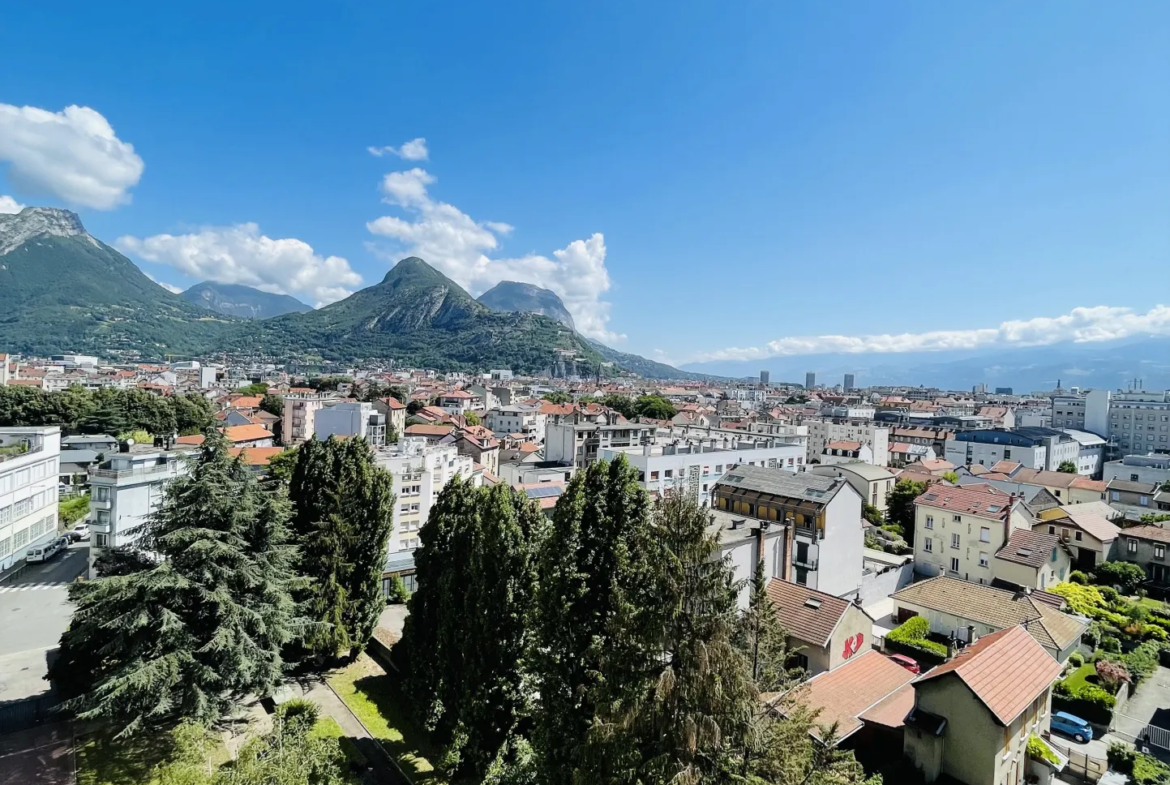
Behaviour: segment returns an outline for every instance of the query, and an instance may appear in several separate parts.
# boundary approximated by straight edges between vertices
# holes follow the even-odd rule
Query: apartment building
[[[638,424],[624,421],[611,424],[600,422],[587,423],[567,418],[559,422],[548,421],[545,431],[545,461],[583,468],[597,460],[602,450],[616,450],[653,443],[657,427],[653,425]]]
[[[91,535],[91,563],[101,549],[128,546],[135,538],[132,530],[141,525],[162,501],[166,486],[170,481],[187,473],[188,465],[185,455],[179,452],[161,450],[149,445],[135,445],[121,448],[128,451],[115,453],[107,460],[89,471],[91,494],[89,520]]]
[[[944,458],[957,466],[981,465],[990,467],[1002,461],[1011,461],[1032,469],[1055,471],[1066,461],[1078,466],[1080,457],[1080,443],[1068,434],[1053,429],[1039,428],[1018,428],[1011,431],[999,429],[985,429],[961,432],[946,441]]]
[[[794,474],[778,468],[740,465],[720,478],[712,487],[712,507],[764,521],[784,522],[794,530],[794,541],[792,551],[793,582],[840,597],[857,597],[861,585],[864,557],[864,538],[861,514],[862,498],[845,479],[804,473]]]
[[[58,524],[57,516],[60,428],[53,427],[0,427],[0,572],[23,558],[28,548],[48,541],[57,536]]]
[[[871,419],[823,417],[811,417],[802,419],[801,424],[808,427],[808,442],[805,462],[819,461],[827,446],[835,442],[859,442],[869,448],[872,453],[872,464],[879,466],[888,466],[889,460],[890,428]]]
[[[386,581],[393,575],[399,575],[409,591],[415,589],[413,551],[419,547],[419,534],[439,493],[455,477],[470,479],[475,476],[471,457],[459,454],[455,445],[430,446],[424,438],[404,437],[395,445],[378,449],[374,455],[377,465],[391,472],[393,479],[393,489],[397,499],[394,515],[394,530],[388,546],[388,559],[384,575]]]
[[[383,446],[386,440],[386,416],[375,408],[373,404],[366,402],[340,402],[317,410],[314,420],[314,433],[317,439],[324,440],[332,436],[347,438],[351,437],[364,438],[373,446]]]
[[[1167,557],[1167,549],[1170,544],[1170,530],[1156,525],[1140,525],[1124,529],[1121,533],[1122,542],[1120,555],[1125,561],[1137,564],[1145,570],[1148,580],[1158,588],[1164,590],[1170,586],[1170,561]]]
[[[811,473],[823,476],[835,476],[844,478],[859,494],[868,503],[884,513],[888,508],[887,499],[895,484],[895,475],[887,469],[862,462],[841,463],[843,464],[813,466],[808,469]]]
[[[1017,530],[1032,531],[1032,520],[1020,498],[986,484],[957,488],[934,486],[915,500],[915,573],[929,576],[945,575],[980,584],[990,584],[995,576],[993,561],[997,552],[1007,544],[1013,532]]]
[[[1117,479],[1133,482],[1162,485],[1170,481],[1170,455],[1162,454],[1147,454],[1145,455],[1127,455],[1119,460],[1107,462],[1104,466],[1102,478],[1105,482]]]
[[[489,410],[484,417],[484,423],[488,429],[501,437],[512,434],[520,434],[525,441],[540,443],[545,437],[546,418],[539,405],[515,405],[502,406]]]
[[[464,415],[469,412],[484,409],[484,401],[478,394],[464,390],[455,390],[439,395],[438,405],[449,414],[456,415]]]
[[[291,393],[283,397],[282,440],[285,445],[295,446],[313,437],[316,431],[316,415],[320,411],[337,400],[336,394],[331,393]]]
[[[373,401],[374,408],[386,418],[387,439],[391,438],[390,433],[394,434],[395,438],[401,438],[405,432],[406,405],[390,396]]]
[[[1156,498],[1160,490],[1160,485],[1149,483],[1135,482],[1119,479],[1113,479],[1107,484],[1105,500],[1114,509],[1122,513],[1127,520],[1132,521],[1140,520],[1142,516],[1156,512],[1158,508]]]
[[[715,436],[676,436],[640,446],[600,448],[598,456],[601,460],[612,460],[621,454],[639,472],[640,485],[652,494],[661,495],[670,490],[687,494],[705,507],[709,501],[711,485],[735,466],[765,467],[797,472],[803,468],[804,444],[787,442],[777,438],[730,432],[721,436],[717,431]]]
[[[1130,392],[1112,394],[1109,410],[1109,425],[1107,435],[1111,443],[1121,455],[1159,453],[1170,453],[1170,398],[1167,393]]]

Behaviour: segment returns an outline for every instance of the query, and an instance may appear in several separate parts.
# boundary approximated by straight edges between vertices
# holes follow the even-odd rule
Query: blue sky
[[[561,292],[585,329],[627,351],[679,361],[835,350],[867,352],[1052,341],[1170,330],[1165,294],[1170,256],[1170,3],[1139,0],[1125,3],[788,3],[390,4],[386,3],[16,4],[0,26],[0,164],[0,193],[15,203],[72,205],[95,235],[122,248],[157,280],[186,287],[205,275],[280,290],[319,304],[380,280],[395,259],[414,249],[477,293],[502,277],[529,279]],[[425,138],[426,159],[367,151]],[[86,116],[55,115],[70,106],[87,107],[112,127],[113,141]],[[32,109],[55,114],[43,136]]]

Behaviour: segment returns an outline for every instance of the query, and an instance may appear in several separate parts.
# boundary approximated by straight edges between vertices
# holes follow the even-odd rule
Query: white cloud
[[[384,216],[368,223],[367,228],[372,234],[394,240],[398,247],[391,251],[378,249],[383,256],[415,255],[422,258],[476,296],[503,280],[527,282],[551,290],[561,297],[574,319],[578,330],[589,337],[608,342],[622,342],[626,337],[607,330],[611,304],[601,299],[611,284],[605,264],[606,250],[603,234],[596,233],[583,240],[576,240],[547,256],[534,253],[515,258],[491,258],[500,248],[500,237],[512,233],[513,227],[506,223],[475,220],[452,205],[431,199],[427,187],[437,180],[422,168],[386,174],[381,185],[385,201],[403,208],[408,217]]]
[[[180,294],[185,290],[178,286],[161,281],[156,278],[148,272],[143,271],[148,278],[163,288],[175,294]]]
[[[391,146],[376,147],[372,146],[367,148],[368,152],[377,157],[381,157],[387,154],[391,154],[410,161],[424,161],[428,159],[429,153],[425,138],[420,137],[404,143],[398,148]]]
[[[833,353],[859,354],[981,349],[982,348],[1044,346],[1067,342],[1088,343],[1114,340],[1143,335],[1170,335],[1170,307],[1159,305],[1144,313],[1137,313],[1129,308],[1104,306],[1075,308],[1062,316],[1006,321],[995,327],[981,329],[853,336],[832,335],[782,338],[759,347],[731,348],[695,355],[690,362],[714,360],[750,360],[770,357]]]
[[[105,210],[130,202],[128,189],[137,184],[145,166],[131,145],[118,139],[111,125],[99,112],[87,107],[70,106],[59,112],[52,112],[34,107],[0,104],[0,161],[8,163],[8,179],[19,191],[34,195],[52,195],[72,204]]]
[[[13,197],[6,195],[0,195],[0,214],[15,214],[20,212],[26,206],[16,201]]]
[[[195,279],[247,285],[272,293],[299,295],[318,306],[344,298],[363,281],[351,268],[347,260],[336,256],[322,257],[308,244],[296,238],[274,239],[262,235],[256,223],[245,223],[227,227],[203,227],[196,232],[180,235],[161,234],[143,238],[124,236],[117,239],[114,244],[122,251],[152,262],[169,265]]]

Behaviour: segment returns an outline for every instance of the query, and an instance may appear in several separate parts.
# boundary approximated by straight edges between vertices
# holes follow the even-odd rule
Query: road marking
[[[0,594],[11,592],[52,589],[69,585],[64,582],[53,582],[45,583],[41,583],[11,586],[0,588]]]

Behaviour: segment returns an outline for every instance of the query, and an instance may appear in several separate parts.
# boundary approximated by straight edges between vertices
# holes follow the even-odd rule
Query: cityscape
[[[891,1],[840,17],[821,7],[395,7],[234,7],[217,22],[184,9],[69,9],[78,24],[45,52],[43,31],[63,9],[22,8],[0,34],[14,61],[43,64],[0,100],[0,785],[1170,785],[1170,307],[1158,302],[1170,261],[1169,127],[1170,9],[1157,4],[930,7]]]

